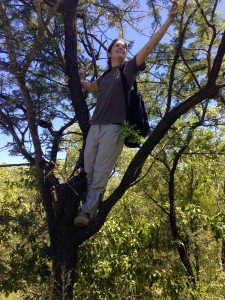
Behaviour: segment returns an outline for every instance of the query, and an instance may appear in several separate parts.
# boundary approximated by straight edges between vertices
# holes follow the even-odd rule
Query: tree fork
[[[68,182],[55,187],[55,197],[54,202],[55,208],[55,217],[54,240],[52,246],[52,261],[53,279],[52,300],[73,300],[73,288],[75,280],[75,272],[77,256],[79,244],[77,241],[77,237],[83,234],[82,230],[78,231],[73,225],[73,220],[77,213],[82,196],[86,188],[86,178],[84,172],[82,171],[78,174],[74,173]],[[62,12],[64,21],[65,33],[65,59],[66,65],[65,70],[65,74],[69,76],[69,87],[73,106],[82,132],[85,140],[87,134],[89,121],[89,112],[83,96],[78,69],[77,50],[77,38],[76,17],[78,1],[70,0],[65,0],[63,3],[63,8]],[[83,166],[83,157],[82,150],[78,162],[79,166]]]

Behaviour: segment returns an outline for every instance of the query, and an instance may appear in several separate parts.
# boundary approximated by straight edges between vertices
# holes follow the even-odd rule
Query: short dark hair
[[[114,44],[118,41],[122,41],[124,44],[127,51],[128,47],[128,46],[126,42],[123,38],[117,38],[113,40],[110,44],[107,49],[107,63],[110,68],[111,66],[111,60],[108,56],[108,53],[111,53],[112,48]]]

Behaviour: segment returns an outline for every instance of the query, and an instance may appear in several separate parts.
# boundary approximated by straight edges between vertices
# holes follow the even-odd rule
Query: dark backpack
[[[130,99],[128,99],[128,94],[129,88],[127,80],[124,71],[124,63],[120,68],[120,72],[122,80],[125,98],[126,112],[126,121],[131,125],[133,129],[137,131],[140,136],[145,137],[148,135],[150,127],[148,122],[148,118],[144,102],[142,99],[142,95],[138,92],[137,88],[137,84],[136,80],[134,81],[133,86],[130,93]],[[127,138],[125,138],[125,146],[129,147],[130,148],[135,148],[140,146],[140,142],[132,142]]]

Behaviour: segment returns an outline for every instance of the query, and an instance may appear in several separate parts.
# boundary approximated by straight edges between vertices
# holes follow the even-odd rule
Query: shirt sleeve
[[[138,71],[144,71],[146,67],[146,65],[144,61],[138,68],[136,61],[136,54],[133,58],[135,61],[135,63],[138,69]]]
[[[131,88],[133,84],[133,83],[137,76],[139,72],[144,70],[145,68],[145,64],[144,62],[141,66],[137,66],[136,59],[136,54],[134,57],[127,61],[126,65],[125,66],[125,74],[128,82],[128,86]]]

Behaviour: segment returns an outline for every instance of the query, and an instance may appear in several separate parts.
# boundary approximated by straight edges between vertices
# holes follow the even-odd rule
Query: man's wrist
[[[179,12],[174,12],[176,13],[169,13],[168,17],[172,20],[174,20],[178,13]]]

